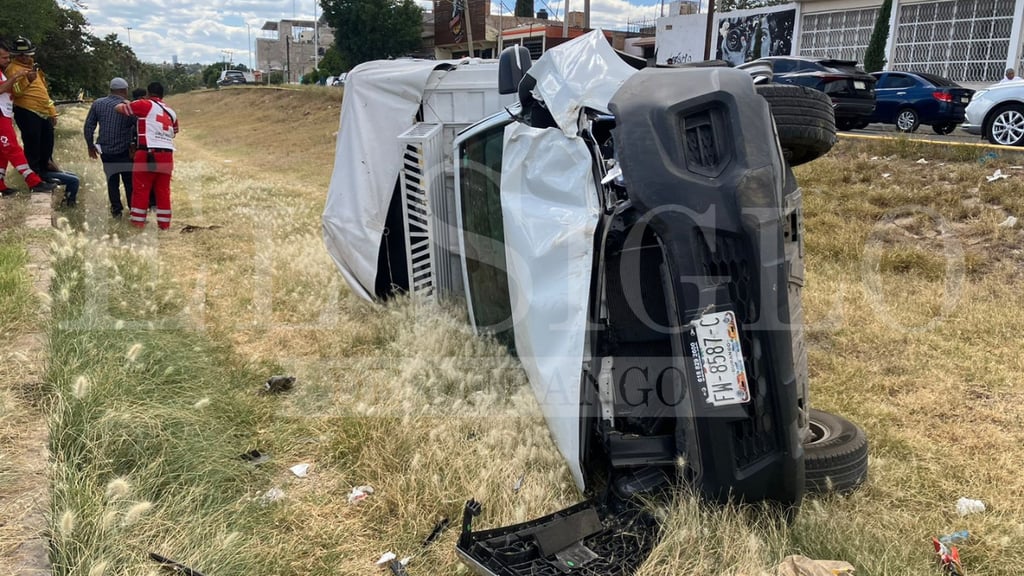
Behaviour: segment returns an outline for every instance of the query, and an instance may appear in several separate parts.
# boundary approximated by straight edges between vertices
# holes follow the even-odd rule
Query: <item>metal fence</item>
[[[878,7],[862,9],[804,15],[801,22],[800,45],[800,56],[825,57],[863,62],[864,55],[879,11]]]
[[[918,71],[936,74],[961,82],[991,82],[1001,79],[1005,70],[1015,2],[1011,0],[950,0],[946,1],[903,5],[899,8],[894,52],[892,56],[892,68],[896,70]]]

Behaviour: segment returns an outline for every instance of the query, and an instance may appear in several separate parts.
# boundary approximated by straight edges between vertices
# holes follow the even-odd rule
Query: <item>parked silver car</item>
[[[980,135],[993,144],[1016,146],[1024,145],[1024,79],[994,85],[986,89],[976,92],[966,109],[966,118],[961,128],[971,134]]]

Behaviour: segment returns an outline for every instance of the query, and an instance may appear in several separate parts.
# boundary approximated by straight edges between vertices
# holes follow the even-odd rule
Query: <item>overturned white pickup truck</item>
[[[824,94],[794,86],[756,85],[750,73],[721,66],[636,69],[617,54],[597,31],[551,50],[531,66],[525,49],[507,49],[500,63],[469,60],[377,62],[360,65],[348,75],[334,170],[323,221],[326,246],[353,290],[368,300],[405,292],[463,299],[474,327],[501,337],[520,357],[554,438],[581,490],[625,497],[687,481],[710,499],[772,500],[795,508],[806,490],[851,490],[866,478],[867,442],[862,430],[842,418],[809,408],[800,294],[803,281],[801,194],[789,167],[824,155],[836,141],[830,101]],[[637,563],[603,550],[637,519],[614,518],[604,506],[588,503],[521,526],[462,535],[459,554],[481,574],[561,574],[582,563],[594,574],[630,574]],[[631,530],[638,563],[649,549],[651,530]]]

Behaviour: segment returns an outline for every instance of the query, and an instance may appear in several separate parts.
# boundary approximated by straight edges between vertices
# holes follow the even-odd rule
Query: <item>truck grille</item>
[[[699,246],[703,247],[703,272],[713,285],[727,284],[731,305],[725,305],[736,312],[739,323],[740,338],[751,391],[752,401],[744,407],[748,417],[732,423],[732,440],[736,467],[742,468],[754,463],[775,450],[778,445],[773,429],[775,417],[769,396],[770,389],[768,372],[759,334],[746,328],[759,319],[759,303],[757,297],[757,287],[751,274],[752,264],[740,238],[720,233],[714,235],[714,245],[699,231]]]

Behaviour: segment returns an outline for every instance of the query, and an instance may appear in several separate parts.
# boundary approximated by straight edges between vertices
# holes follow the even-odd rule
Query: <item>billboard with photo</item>
[[[734,65],[740,64],[768,56],[785,56],[793,54],[797,7],[795,3],[765,8],[726,12],[716,15],[713,34],[713,40],[715,48],[715,58],[725,60]]]
[[[704,57],[707,23],[707,14],[692,14],[667,17],[658,19],[656,32],[657,64],[662,65],[681,64],[704,61]]]

